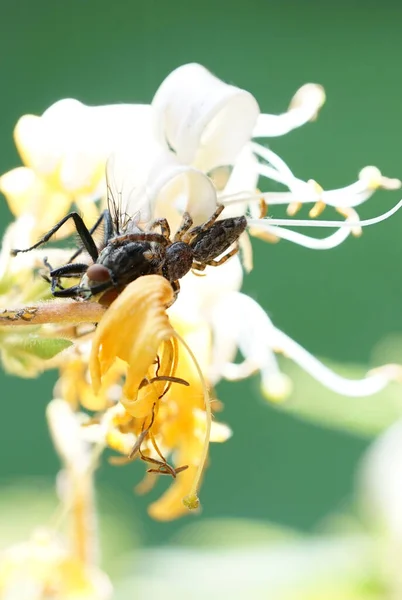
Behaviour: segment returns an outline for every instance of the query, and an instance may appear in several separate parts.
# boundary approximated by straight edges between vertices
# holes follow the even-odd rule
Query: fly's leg
[[[95,243],[81,216],[78,213],[74,212],[67,215],[62,219],[34,245],[26,249],[15,249],[10,252],[14,256],[21,252],[28,252],[48,242],[53,236],[69,219],[73,219],[77,232],[81,239],[84,247],[95,263],[99,254]]]
[[[50,271],[50,277],[58,279],[62,277],[71,278],[80,276],[87,271],[88,265],[84,263],[70,263],[61,267],[54,269]]]
[[[149,226],[149,231],[151,231],[157,227],[159,226],[160,227],[162,236],[166,238],[166,239],[170,241],[170,234],[171,234],[169,225],[167,219],[163,218],[159,218],[154,220],[153,220]]]
[[[52,288],[51,286],[52,294],[55,287],[58,287],[58,289],[64,289],[57,280],[56,284],[51,276],[51,272],[53,269],[48,260],[45,256],[43,260],[44,266],[48,269],[49,273],[49,276],[43,273],[40,273],[41,277],[48,283],[51,284]]]
[[[44,261],[45,265],[49,270],[50,279],[47,277],[44,278],[51,283],[51,291],[54,296],[57,287],[60,290],[66,290],[59,282],[61,277],[68,278],[74,278],[79,277],[88,270],[88,265],[83,263],[71,263],[63,266],[53,270],[49,263],[45,257]]]
[[[182,217],[182,221],[174,237],[174,242],[182,241],[183,236],[185,235],[192,226],[193,225],[193,221],[189,213],[185,212]]]
[[[109,210],[106,209],[100,216],[95,223],[89,230],[89,232],[91,235],[96,232],[96,231],[103,222],[105,226],[104,229],[104,245],[106,245],[109,240],[113,235],[113,226],[110,215]],[[82,253],[85,248],[86,247],[82,246],[72,255],[68,261],[68,263],[72,263],[74,259]]]
[[[80,293],[81,289],[78,284],[69,288],[58,290],[52,290],[52,292],[55,297],[70,298],[74,298],[76,299],[81,297]]]
[[[47,283],[51,284],[51,292],[54,296],[54,294],[56,287],[60,290],[64,290],[65,289],[60,283],[58,278],[52,277],[51,273],[53,269],[48,260],[46,256],[43,260],[45,266],[48,270],[49,272],[49,276],[42,273],[41,272],[41,276]]]

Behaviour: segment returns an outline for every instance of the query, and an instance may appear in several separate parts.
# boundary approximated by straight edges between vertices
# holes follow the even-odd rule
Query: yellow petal
[[[153,518],[160,521],[169,521],[189,513],[189,508],[183,501],[190,493],[192,489],[197,470],[197,466],[189,466],[189,468],[179,474],[172,485],[166,491],[163,496],[149,506],[148,511],[149,515]]]
[[[89,364],[92,381],[95,391],[99,390],[102,377],[114,363],[117,356],[129,364],[124,390],[124,394],[129,401],[135,401],[141,382],[146,378],[149,367],[154,363],[159,349],[163,341],[170,339],[174,334],[166,313],[166,307],[173,301],[173,291],[168,281],[162,277],[156,275],[142,276],[128,285],[108,309],[99,324],[94,339]]]
[[[51,188],[45,181],[40,178],[30,169],[26,167],[19,167],[4,174],[0,179],[0,190],[5,196],[11,211],[16,217],[29,213],[34,216],[36,225],[36,230],[41,233],[48,230],[68,212],[72,202],[72,197]],[[67,234],[69,229],[67,227],[60,232]]]
[[[55,151],[55,140],[49,138],[50,133],[44,126],[42,118],[38,116],[28,114],[22,116],[18,121],[14,129],[14,140],[18,151],[24,164],[33,169],[42,172],[51,172],[57,163],[58,157]]]
[[[157,422],[160,434],[166,446],[172,449],[176,467],[187,465],[187,469],[179,473],[173,483],[161,497],[149,507],[149,513],[153,518],[165,521],[177,518],[191,510],[198,508],[198,491],[207,459],[211,428],[211,414],[209,398],[205,382],[197,362],[183,338],[180,338],[179,358],[175,374],[189,383],[189,387],[181,385],[172,385],[167,393],[161,401]]]

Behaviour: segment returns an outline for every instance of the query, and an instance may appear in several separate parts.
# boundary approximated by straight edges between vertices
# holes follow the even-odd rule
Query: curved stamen
[[[377,374],[370,375],[363,379],[358,380],[354,380],[342,377],[334,372],[313,356],[300,345],[283,332],[274,327],[273,331],[275,338],[275,345],[281,349],[287,357],[291,359],[314,378],[327,388],[339,394],[354,397],[363,397],[375,394],[383,389],[388,385],[390,378],[385,375]]]
[[[211,433],[212,415],[209,395],[206,382],[200,367],[194,354],[185,340],[175,331],[173,334],[184,347],[192,360],[197,372],[202,386],[206,416],[206,431],[203,449],[201,455],[199,464],[189,494],[182,500],[185,506],[190,509],[195,509],[199,507],[198,489],[207,458]]]
[[[350,220],[342,221],[333,221],[325,220],[319,221],[291,219],[247,219],[248,225],[262,229],[270,228],[273,226],[318,227],[336,227],[349,228],[369,226],[376,224],[390,217],[398,211],[402,206],[402,199],[395,206],[386,212],[376,217],[360,221],[354,221]]]
[[[334,248],[342,243],[352,233],[352,229],[340,228],[334,233],[322,239],[312,237],[284,228],[276,226],[271,226],[264,224],[263,228],[260,228],[261,232],[261,236],[264,240],[264,234],[268,233],[280,238],[285,239],[298,245],[315,250],[324,250]],[[255,237],[259,237],[259,227],[254,230],[253,228],[249,233]]]

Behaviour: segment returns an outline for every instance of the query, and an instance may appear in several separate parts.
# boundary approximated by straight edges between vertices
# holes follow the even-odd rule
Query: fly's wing
[[[107,204],[115,235],[119,235],[122,231],[122,191],[120,183],[118,182],[119,178],[116,166],[116,158],[114,154],[109,157],[106,166],[107,201]]]
[[[114,227],[116,235],[120,234],[130,228],[141,222],[145,222],[150,218],[147,214],[145,196],[145,187],[138,177],[138,170],[134,163],[133,156],[127,151],[121,151],[111,155],[107,162],[106,169],[106,173],[108,200],[108,207]]]

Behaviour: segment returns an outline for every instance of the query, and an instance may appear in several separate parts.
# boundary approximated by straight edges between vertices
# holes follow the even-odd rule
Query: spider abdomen
[[[180,279],[190,271],[193,261],[193,250],[189,245],[183,242],[175,242],[166,249],[164,264],[162,268],[162,275],[171,282]]]

